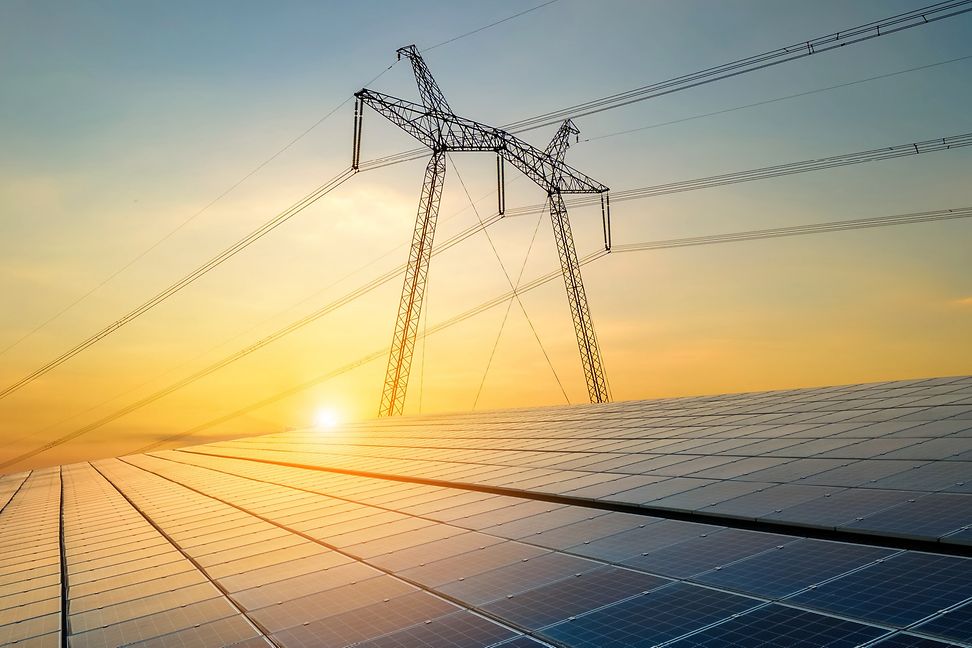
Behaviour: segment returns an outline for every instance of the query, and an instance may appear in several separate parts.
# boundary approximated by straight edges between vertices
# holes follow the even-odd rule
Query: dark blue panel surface
[[[638,572],[612,567],[604,567],[508,597],[487,605],[482,609],[529,628],[539,628],[639,594],[671,582],[667,580]]]
[[[913,623],[972,596],[972,559],[907,552],[799,594],[791,600],[795,603],[830,611],[842,615],[901,626]]]
[[[847,526],[852,529],[865,529],[872,532],[877,531],[883,534],[893,534],[920,538],[927,537],[936,538],[964,527],[972,523],[972,495],[956,493],[951,494],[935,493],[923,497],[913,498],[899,505],[863,518]]]
[[[972,643],[972,604],[967,604],[928,621],[914,628],[916,631],[955,640]]]
[[[588,544],[576,545],[570,548],[571,552],[600,559],[619,562],[659,548],[694,538],[716,531],[719,527],[674,520],[665,520],[619,533],[593,541]]]
[[[546,648],[547,645],[526,636],[522,636],[499,644],[494,648]]]
[[[671,644],[672,648],[816,648],[824,645],[830,648],[851,648],[865,642],[870,641],[887,633],[884,629],[805,611],[772,604],[739,616]]]
[[[297,648],[338,648],[377,637],[455,612],[457,607],[424,592],[415,592],[409,594],[333,616],[284,629],[273,634],[285,646]]]
[[[515,637],[516,633],[497,624],[466,611],[461,611],[435,619],[428,620],[424,622],[384,636],[357,644],[361,648],[471,648],[491,646],[503,640]]]
[[[537,587],[597,568],[598,563],[558,553],[551,553],[463,579],[450,582],[438,587],[438,591],[459,599],[466,603],[478,605]]]
[[[545,628],[543,634],[577,648],[642,648],[666,641],[761,604],[752,599],[680,583],[647,593],[639,597]]]
[[[827,527],[833,527],[853,523],[855,519],[871,515],[889,507],[898,505],[914,497],[920,497],[924,493],[914,493],[907,491],[891,491],[863,488],[852,488],[784,509],[781,512],[766,516],[767,520],[790,522],[797,522]]]
[[[874,644],[874,648],[952,648],[956,644],[945,643],[911,635],[900,633]]]
[[[707,534],[673,545],[645,553],[623,563],[627,565],[666,576],[681,578],[688,577],[699,573],[793,541],[791,537],[733,529],[728,529]]]
[[[771,597],[781,597],[851,570],[883,557],[892,556],[893,550],[817,540],[800,540],[721,568],[698,575],[693,579],[704,583]]]

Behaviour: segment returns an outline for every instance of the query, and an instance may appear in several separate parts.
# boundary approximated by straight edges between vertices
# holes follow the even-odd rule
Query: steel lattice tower
[[[361,124],[365,104],[431,149],[432,155],[426,170],[379,409],[379,416],[400,415],[403,410],[412,356],[418,328],[445,174],[445,154],[452,151],[495,152],[498,156],[498,180],[500,213],[503,209],[503,161],[509,162],[547,192],[553,226],[586,381],[591,402],[607,402],[609,398],[602,360],[598,347],[565,205],[562,194],[601,193],[605,248],[610,250],[610,219],[607,187],[566,164],[563,160],[571,135],[579,132],[569,119],[565,122],[545,150],[541,150],[500,129],[457,116],[452,110],[415,46],[411,45],[397,50],[399,59],[404,56],[410,61],[417,82],[421,105],[364,88],[356,93],[352,166],[357,170],[360,160]]]

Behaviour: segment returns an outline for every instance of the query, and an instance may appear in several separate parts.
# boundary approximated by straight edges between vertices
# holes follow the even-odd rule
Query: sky
[[[452,40],[540,2],[59,2],[2,0],[0,12],[0,351],[0,384],[10,385],[128,312],[349,167],[353,93],[371,80],[374,90],[417,101],[413,73],[394,58],[397,47],[417,44],[456,113],[496,126],[828,34],[922,6],[909,1],[557,1],[488,29]],[[612,395],[619,400],[792,388],[972,373],[972,221],[955,220],[778,239],[608,255],[582,269]],[[972,132],[972,13],[816,56],[577,119],[581,141],[569,147],[567,162],[617,191]],[[425,164],[418,160],[359,174],[184,290],[41,378],[0,400],[0,462],[96,423],[248,346],[405,262]],[[398,277],[300,330],[158,400],[5,470],[128,453],[158,442],[171,446],[307,426],[324,410],[345,421],[375,417],[385,369],[384,356],[326,379],[328,374],[389,347],[401,286]],[[972,149],[961,149],[613,204],[613,239],[618,244],[972,206]],[[563,285],[558,279],[526,294],[504,320],[505,303],[417,342],[405,413],[414,414],[586,402],[587,396]],[[549,220],[529,214],[505,219],[432,259],[423,323],[430,327],[509,290],[503,270],[527,280],[558,268]],[[456,153],[449,161],[436,241],[440,242],[496,212],[493,156]],[[416,143],[372,111],[365,115],[362,156],[369,159],[416,147]],[[601,246],[600,211],[578,207],[569,215],[581,256]],[[543,191],[508,168],[507,207],[539,204]],[[240,416],[229,414],[318,378],[311,387]],[[543,148],[554,126],[522,134]],[[848,83],[846,87],[785,99],[791,95]]]

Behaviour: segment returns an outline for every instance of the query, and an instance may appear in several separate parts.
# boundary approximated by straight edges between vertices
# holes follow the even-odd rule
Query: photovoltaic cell
[[[359,562],[351,562],[325,570],[315,571],[233,593],[234,600],[248,610],[253,610],[332,589],[352,583],[371,579],[381,574],[376,570]]]
[[[85,612],[70,614],[71,631],[81,632],[95,628],[114,625],[126,620],[163,612],[175,608],[220,597],[219,591],[209,582],[181,588],[154,595],[124,601]]]
[[[805,524],[830,528],[852,523],[858,518],[864,518],[880,511],[905,502],[909,499],[924,494],[907,491],[893,491],[851,488],[825,495],[810,501],[783,509],[778,513],[765,516],[767,520]]]
[[[778,513],[787,508],[822,497],[829,493],[834,492],[832,488],[817,486],[808,486],[789,484],[779,484],[760,491],[726,500],[705,509],[709,512],[746,518],[760,518]]]
[[[912,642],[926,646],[969,641],[965,586],[968,559],[904,552],[873,565],[847,549],[886,552],[871,545],[799,540],[799,526],[786,536],[664,519],[672,509],[805,525],[853,527],[858,532],[933,540],[944,531],[944,542],[969,542],[969,423],[946,418],[972,411],[972,379],[946,379],[782,392],[364,422],[323,436],[308,430],[95,463],[113,484],[84,463],[0,479],[0,501],[28,479],[0,516],[0,644],[16,636],[25,646],[58,644],[60,553],[57,548],[61,477],[64,486],[64,533],[76,645],[235,645],[239,648],[270,645],[208,580],[213,579],[248,612],[272,627],[280,645],[477,645],[538,646],[536,639],[517,635],[516,627],[569,637],[568,645],[775,645]],[[343,470],[450,479],[522,489],[522,497],[343,474]],[[648,506],[658,517],[635,516],[540,499],[550,493]],[[948,558],[948,568],[922,565],[905,574],[875,571],[906,556]],[[368,565],[376,565],[453,598],[454,605]],[[207,451],[256,459],[284,459],[294,466],[212,456]],[[720,580],[706,587],[666,581],[665,577]],[[493,623],[470,609],[478,604],[501,622]],[[941,399],[970,402],[954,413]],[[213,598],[191,602],[202,585]],[[909,628],[885,641],[888,626]],[[204,566],[197,570],[179,548]]]
[[[537,629],[589,611],[642,593],[666,584],[670,581],[634,571],[610,567],[603,567],[497,600],[483,607],[487,611],[526,627]]]
[[[901,627],[915,622],[972,596],[972,560],[948,556],[908,552],[893,557],[799,594],[792,599],[795,603],[855,618],[885,623]]]
[[[652,506],[684,511],[706,510],[707,508],[724,501],[752,493],[772,486],[772,484],[756,482],[726,481],[720,481],[702,487],[653,501]]]
[[[375,638],[394,631],[438,618],[458,610],[455,606],[424,592],[416,592],[316,621],[291,627],[274,634],[287,648],[342,648],[347,645]]]
[[[915,631],[972,644],[972,604],[968,603],[914,627]]]
[[[60,621],[60,614],[56,613],[38,617],[28,618],[12,623],[0,626],[0,645],[14,644],[21,645],[23,641],[32,637],[44,635],[50,640],[52,639],[56,641],[59,637]]]
[[[899,505],[865,517],[848,525],[849,529],[863,529],[869,532],[890,533],[904,537],[920,538],[925,537],[939,537],[972,524],[972,504],[967,496],[959,494],[935,493],[916,498],[910,498]]]
[[[774,548],[794,541],[793,537],[731,529],[724,529],[711,532],[626,560],[624,564],[657,574],[678,578],[687,578],[700,573]]]
[[[492,646],[504,640],[517,636],[515,632],[486,619],[466,611],[459,611],[370,640],[356,644],[356,648],[471,648]]]
[[[668,478],[658,482],[611,494],[601,498],[608,501],[637,504],[647,504],[665,497],[714,483],[714,480],[695,478],[679,478]]]
[[[901,472],[876,481],[871,485],[876,488],[881,488],[934,491],[948,489],[960,483],[968,484],[969,476],[972,472],[972,461],[935,461],[911,470]]]
[[[774,598],[782,597],[814,584],[844,573],[893,554],[893,550],[888,549],[815,540],[804,539],[789,543],[734,563],[693,577],[698,582]]]
[[[874,644],[874,648],[951,648],[955,645],[904,633],[897,633]]]
[[[708,525],[672,520],[653,521],[649,518],[644,526],[593,541],[588,544],[573,545],[568,551],[591,557],[618,562],[624,561],[637,566],[637,557],[645,553],[715,531],[720,528]]]
[[[529,637],[522,636],[517,638],[497,644],[495,648],[546,648],[548,644],[544,644]]]
[[[603,518],[606,512],[572,507],[563,507],[552,511],[488,527],[484,530],[491,534],[512,539],[517,539],[593,518]]]
[[[943,537],[940,541],[947,543],[957,544],[972,545],[972,527],[968,527],[956,532],[955,532]]]
[[[645,521],[642,516],[614,512],[591,519],[587,519],[522,537],[524,541],[555,549],[563,549],[577,544],[590,543],[603,537],[644,526]]]
[[[439,591],[473,605],[480,605],[489,601],[498,599],[596,568],[598,564],[587,560],[557,553],[549,553],[531,559],[472,576],[463,580],[452,581],[437,587]]]
[[[133,644],[129,644],[129,648],[209,648],[213,646],[226,646],[233,645],[241,641],[260,637],[259,632],[241,616],[231,616],[226,618]],[[268,646],[264,639],[260,639],[257,645]]]
[[[775,604],[771,604],[751,611],[699,632],[678,640],[671,644],[671,648],[817,648],[825,646],[829,648],[851,648],[886,634],[887,630]]]
[[[454,580],[468,578],[478,574],[509,565],[513,565],[548,553],[547,549],[531,546],[520,542],[509,541],[498,544],[488,545],[448,558],[427,563],[401,572],[402,576],[430,586],[437,586]]]
[[[414,587],[400,580],[382,574],[362,581],[349,583],[335,588],[270,605],[253,611],[252,617],[272,632],[289,626],[312,621],[404,595],[415,591]]]
[[[236,611],[229,602],[221,598],[214,598],[203,602],[178,606],[168,610],[98,628],[72,635],[70,639],[71,648],[104,648],[129,644],[159,636],[235,615]]]
[[[652,591],[643,595],[549,627],[541,633],[576,648],[629,648],[633,646],[651,646],[683,635],[712,623],[757,606],[759,602],[748,598],[680,583]]]

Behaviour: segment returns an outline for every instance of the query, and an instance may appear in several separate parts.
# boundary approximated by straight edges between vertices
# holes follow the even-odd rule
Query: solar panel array
[[[964,482],[972,455],[972,378],[955,378],[826,389],[377,421],[333,430],[308,430],[2,476],[0,486],[0,646],[359,646],[363,648],[698,646],[972,646],[972,563],[968,547],[972,508]],[[870,468],[883,461],[903,468]]]

